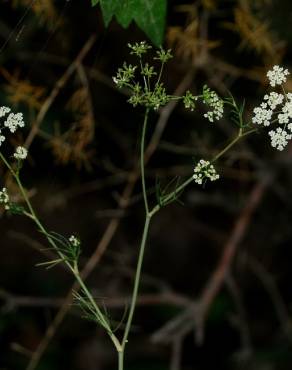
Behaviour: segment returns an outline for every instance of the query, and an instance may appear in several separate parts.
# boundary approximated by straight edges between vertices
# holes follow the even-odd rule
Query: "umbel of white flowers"
[[[194,171],[193,178],[196,183],[200,185],[202,184],[204,180],[209,179],[212,181],[219,179],[219,175],[216,171],[214,167],[210,162],[203,159],[201,159],[197,164],[194,169]]]
[[[0,204],[4,205],[5,210],[9,210],[10,208],[10,199],[6,188],[4,186],[0,192]]]
[[[267,127],[273,124],[278,124],[278,127],[268,132],[271,140],[271,146],[281,151],[286,147],[288,143],[292,138],[292,93],[286,92],[284,84],[286,81],[288,75],[290,74],[288,70],[276,65],[266,73],[270,84],[273,87],[281,86],[282,92],[276,92],[274,91],[264,96],[263,101],[258,107],[254,108],[252,120],[254,124],[266,126]]]
[[[7,130],[14,134],[19,127],[24,127],[23,113],[12,113],[10,108],[5,106],[1,106],[0,109],[0,118],[4,119],[4,121],[0,123],[0,147],[7,137],[4,135]],[[13,157],[18,160],[22,160],[26,159],[28,153],[27,149],[22,146],[18,146],[15,150]]]
[[[24,127],[23,114],[21,113],[12,113],[10,108],[5,106],[1,106],[0,109],[0,119],[5,117],[4,122],[0,122],[0,147],[3,142],[4,142],[6,138],[5,134],[5,130],[9,130],[11,133],[15,133],[18,128],[20,127]]]
[[[21,146],[18,146],[15,151],[14,155],[13,155],[15,159],[22,160],[26,159],[28,153],[27,149]]]

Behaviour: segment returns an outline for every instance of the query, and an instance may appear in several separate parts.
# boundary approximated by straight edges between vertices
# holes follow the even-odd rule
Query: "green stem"
[[[252,129],[245,132],[242,131],[242,128],[240,128],[237,136],[225,147],[212,159],[212,163],[213,163],[219,159],[222,156],[233,146],[243,137],[244,137],[252,133],[257,131],[257,129]]]
[[[156,84],[157,86],[160,82],[161,78],[163,72],[164,66],[165,63],[163,61],[161,64],[160,70]]]
[[[124,351],[126,345],[128,341],[129,332],[130,330],[136,305],[140,280],[143,261],[146,243],[148,234],[151,217],[149,214],[147,214],[145,220],[144,228],[141,242],[137,265],[136,270],[133,291],[130,306],[129,313],[123,338],[122,343],[122,350]]]
[[[211,162],[213,163],[219,159],[222,156],[233,146],[243,137],[248,135],[258,130],[256,129],[252,129],[245,132],[242,131],[242,128],[240,128],[237,136],[225,147],[213,158]],[[193,177],[191,176],[186,180],[178,187],[175,190],[164,197],[163,198],[163,203],[166,204],[172,199],[175,199],[176,195],[182,191],[186,187],[191,183],[193,182]],[[151,216],[158,212],[161,207],[161,205],[157,204],[149,213],[150,217]]]
[[[172,192],[164,197],[163,198],[163,203],[165,203],[165,204],[172,199],[175,199],[176,195],[178,194],[187,186],[192,182],[194,181],[192,176],[186,180],[178,187]],[[153,208],[152,212],[156,213],[158,211],[157,206]]]
[[[145,148],[145,144],[147,125],[148,121],[149,109],[146,109],[144,120],[143,124],[141,141],[140,152],[140,164],[141,176],[142,186],[143,196],[146,214],[150,213],[149,212],[149,209],[147,193],[146,188],[145,173],[144,154]]]
[[[121,351],[121,346],[117,338],[112,332],[110,327],[107,321],[97,305],[91,294],[84,283],[79,273],[78,269],[76,265],[73,267],[66,259],[62,252],[61,253],[54,241],[49,235],[47,231],[38,218],[33,208],[25,190],[18,175],[9,164],[6,159],[0,151],[0,157],[7,167],[11,173],[15,180],[26,203],[30,213],[25,212],[25,214],[33,220],[40,230],[47,238],[47,239],[56,251],[62,260],[64,261],[75,277],[87,298],[95,308],[96,312],[101,323],[108,333],[116,348],[118,352]]]
[[[125,352],[121,351],[119,352],[118,353],[118,370],[123,370],[124,368],[124,353]]]
[[[93,297],[84,283],[81,277],[80,276],[78,269],[75,267],[76,268],[72,271],[76,279],[86,296],[89,300],[95,309],[98,316],[98,319],[103,327],[104,327],[111,339],[118,353],[121,352],[121,345],[119,341],[112,331],[109,324],[100,310]]]

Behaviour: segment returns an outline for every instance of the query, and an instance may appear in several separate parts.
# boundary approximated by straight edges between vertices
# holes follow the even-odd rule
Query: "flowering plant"
[[[52,249],[56,254],[56,259],[40,264],[50,267],[63,262],[75,278],[81,288],[81,292],[73,292],[76,301],[84,312],[86,317],[102,326],[109,336],[118,353],[119,365],[119,370],[124,370],[124,355],[131,327],[136,306],[144,254],[150,225],[154,215],[167,205],[177,200],[182,191],[189,185],[195,183],[199,185],[204,184],[207,180],[216,181],[219,177],[214,165],[226,152],[242,138],[256,131],[258,125],[269,126],[277,122],[280,126],[269,132],[272,146],[282,151],[292,136],[292,93],[286,93],[283,85],[289,72],[285,69],[276,66],[266,74],[272,87],[282,86],[282,93],[272,92],[264,96],[264,102],[254,109],[254,114],[250,122],[246,123],[244,115],[244,105],[238,105],[232,96],[225,99],[220,98],[218,94],[207,86],[203,86],[202,93],[195,96],[189,90],[182,96],[174,96],[167,93],[161,79],[165,63],[172,57],[170,50],[158,50],[154,59],[160,61],[160,67],[158,71],[152,66],[142,60],[151,47],[144,42],[129,45],[130,53],[137,57],[138,62],[135,66],[124,64],[113,79],[118,88],[128,87],[131,94],[128,101],[135,107],[140,105],[145,110],[140,143],[140,166],[145,215],[144,228],[140,245],[131,301],[123,335],[120,339],[115,333],[107,313],[97,304],[92,294],[86,285],[79,271],[79,258],[81,251],[81,241],[74,235],[65,237],[53,232],[48,232],[38,217],[20,178],[20,172],[23,161],[27,158],[28,152],[26,148],[18,146],[13,155],[11,164],[0,149],[0,158],[9,170],[17,185],[24,202],[23,206],[13,203],[8,190],[4,187],[0,192],[0,203],[9,213],[20,213],[33,221],[39,230],[46,238]],[[199,101],[207,107],[207,112],[202,116],[212,123],[222,118],[225,106],[230,108],[232,119],[238,127],[238,133],[228,144],[211,159],[201,159],[195,164],[193,173],[181,183],[177,183],[176,187],[172,192],[165,189],[157,194],[157,204],[151,205],[149,198],[149,192],[146,184],[144,154],[149,115],[151,111],[156,111],[172,100],[180,100],[186,109],[195,110]],[[0,128],[0,145],[6,140],[5,131],[15,133],[18,128],[24,126],[22,113],[12,113],[9,107],[2,106],[0,110],[0,116],[4,121]]]
[[[254,108],[254,115],[252,119],[253,123],[267,127],[278,122],[279,126],[275,129],[268,132],[271,139],[271,145],[278,150],[281,151],[287,146],[288,142],[292,137],[292,124],[290,121],[292,117],[292,93],[286,92],[284,85],[289,74],[288,70],[275,64],[272,70],[268,71],[267,76],[272,87],[282,86],[282,93],[272,92],[264,96],[264,100],[258,107]]]

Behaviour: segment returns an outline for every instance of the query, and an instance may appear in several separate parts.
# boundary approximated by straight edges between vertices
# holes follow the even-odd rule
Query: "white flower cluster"
[[[278,150],[282,151],[288,143],[288,141],[292,139],[292,93],[286,93],[285,91],[282,93],[272,92],[264,96],[264,100],[258,107],[254,108],[252,120],[254,124],[262,125],[267,127],[276,122],[284,127],[277,127],[277,128],[268,132],[271,140],[271,146]],[[281,85],[286,82],[286,78],[289,74],[288,70],[276,65],[273,69],[267,72],[267,76],[271,86]]]
[[[8,210],[10,209],[10,199],[6,188],[4,187],[0,193],[0,204],[4,205],[5,209]]]
[[[271,138],[271,146],[281,151],[285,148],[288,143],[288,140],[291,140],[292,136],[292,135],[287,133],[287,131],[279,127],[275,130],[271,130],[269,133],[269,134]]]
[[[202,184],[204,179],[208,178],[212,181],[219,179],[219,175],[216,171],[213,165],[208,161],[201,159],[197,164],[194,170],[193,178],[197,184],[201,185]]]
[[[5,122],[4,121],[4,126],[8,128],[12,134],[13,133],[17,130],[18,127],[24,127],[23,115],[22,113],[18,113],[14,114],[15,113],[10,113],[7,118]]]
[[[260,125],[262,124],[265,126],[269,126],[271,122],[273,111],[267,107],[267,103],[264,103],[264,102],[258,107],[254,108],[254,115],[252,119],[252,122]]]
[[[208,87],[204,86],[203,93],[203,103],[207,104],[211,109],[211,110],[204,114],[204,117],[208,119],[210,122],[214,122],[214,120],[218,120],[223,117],[224,109],[224,103],[223,101],[218,95],[215,91],[211,91]]]
[[[271,71],[270,69],[267,73],[267,76],[270,82],[270,84],[273,88],[274,87],[277,85],[282,85],[285,81],[286,83],[286,76],[290,75],[288,69],[284,69],[284,68],[277,65],[275,65]]]
[[[69,241],[74,247],[78,247],[80,245],[80,241],[76,236],[72,235],[69,237]]]
[[[5,106],[1,106],[0,109],[0,118],[1,118],[5,117],[8,113],[8,115],[6,119],[3,124],[4,125],[0,125],[0,146],[5,141],[5,137],[3,134],[3,130],[7,128],[11,133],[14,133],[18,128],[19,127],[24,127],[23,114],[21,113],[12,113],[10,108]]]
[[[27,149],[21,146],[18,146],[15,151],[14,155],[13,155],[15,159],[22,160],[26,159],[28,153]]]
[[[0,108],[0,118],[4,117],[5,115],[11,111],[12,110],[8,107],[3,106],[1,107]]]

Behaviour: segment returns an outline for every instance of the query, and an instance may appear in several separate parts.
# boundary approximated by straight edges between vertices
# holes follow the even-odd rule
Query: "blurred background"
[[[0,59],[1,103],[23,113],[28,125],[1,148],[8,156],[14,146],[25,142],[30,149],[23,171],[23,179],[34,205],[46,227],[67,237],[74,233],[82,239],[81,267],[89,286],[100,305],[106,308],[120,336],[131,290],[144,216],[139,177],[135,179],[143,109],[131,107],[127,102],[129,92],[117,90],[111,79],[125,60],[133,63],[126,44],[148,39],[134,23],[124,30],[114,19],[106,29],[99,6],[92,8],[89,0],[0,0]],[[292,148],[290,144],[283,153],[272,150],[267,132],[263,130],[237,143],[216,165],[222,179],[201,187],[194,184],[188,187],[177,202],[162,210],[153,221],[146,253],[138,305],[126,355],[126,370],[207,370],[212,369],[287,370],[292,368],[291,284],[292,232]],[[35,369],[107,370],[117,368],[116,355],[104,331],[80,317],[81,313],[71,300],[72,277],[61,264],[50,270],[35,265],[52,258],[44,239],[28,219],[1,214],[0,223],[1,242],[0,255],[0,370]],[[275,64],[291,67],[292,47],[292,4],[290,0],[168,0],[164,46],[173,50],[174,57],[167,66],[163,79],[169,93],[182,94],[188,89],[198,95],[205,83],[224,97],[231,91],[240,104],[245,100],[246,120],[250,119],[253,110],[267,90],[266,71]],[[237,131],[227,112],[224,119],[212,124],[203,118],[204,109],[200,106],[192,113],[179,104],[171,104],[150,116],[147,181],[152,194],[151,202],[155,203],[154,189],[158,180],[164,186],[173,178],[184,179],[192,173],[196,161],[201,158],[211,158],[235,136]],[[2,165],[0,169],[1,187],[5,184],[18,200],[15,186]],[[292,88],[292,79],[287,82],[287,89]]]

